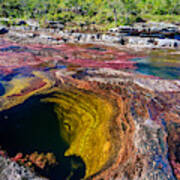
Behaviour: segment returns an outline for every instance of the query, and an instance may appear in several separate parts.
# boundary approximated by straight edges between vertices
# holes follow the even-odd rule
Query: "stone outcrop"
[[[157,48],[179,49],[180,47],[180,42],[178,39],[178,34],[176,39],[174,38],[171,39],[167,38],[161,38],[161,34],[152,35],[130,36],[125,35],[121,33],[103,34],[104,33],[87,34],[83,33],[67,32],[60,31],[59,28],[43,29],[36,29],[36,31],[33,31],[25,27],[17,27],[15,28],[11,28],[13,29],[9,32],[8,37],[18,42],[19,41],[39,43],[47,44],[51,44],[72,43],[104,43],[113,45],[121,47],[138,48],[142,48],[140,49],[146,48],[150,49]]]

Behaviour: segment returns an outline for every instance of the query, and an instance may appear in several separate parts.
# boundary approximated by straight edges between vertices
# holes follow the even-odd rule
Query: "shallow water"
[[[164,57],[156,57],[158,58],[152,57],[148,57],[144,58],[136,58],[132,60],[136,62],[136,69],[133,71],[131,72],[136,72],[140,74],[150,75],[158,77],[164,79],[180,79],[180,59],[175,61],[175,60],[170,58],[164,59]]]

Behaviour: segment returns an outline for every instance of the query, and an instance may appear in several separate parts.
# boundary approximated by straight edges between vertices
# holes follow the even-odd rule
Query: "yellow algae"
[[[24,88],[29,86],[29,81],[33,79],[31,78],[27,78],[23,77],[25,78],[15,78],[8,83],[12,86],[11,87],[4,96],[5,97],[12,96],[12,95],[21,93],[22,89],[24,89]]]
[[[32,74],[35,76],[33,77],[17,77],[8,82],[8,88],[6,89],[6,93],[2,96],[0,98],[0,105],[1,103],[0,111],[10,108],[18,104],[22,103],[27,99],[33,95],[37,94],[51,87],[54,83],[54,81],[49,79],[44,73],[36,71],[35,70]],[[44,84],[42,87],[38,87],[38,84],[37,85],[38,88],[36,88],[32,89],[32,83],[37,80],[38,80],[44,83]],[[23,94],[24,89],[25,91],[26,89],[27,93]],[[31,89],[29,92],[28,89]]]
[[[55,110],[60,121],[61,136],[68,142],[70,146],[65,153],[65,156],[69,156],[73,155],[80,156],[84,162],[86,167],[86,173],[85,178],[89,177],[93,175],[103,169],[108,162],[113,152],[113,147],[111,143],[111,136],[109,131],[110,123],[111,118],[114,117],[115,111],[114,113],[113,105],[107,100],[92,93],[87,92],[79,90],[74,90],[60,89],[50,97],[44,99],[43,102],[48,102],[55,103]]]
[[[48,78],[44,76],[43,73],[39,72],[35,72],[35,70],[32,74],[36,76],[34,77],[26,77],[16,78],[12,79],[9,83],[10,84],[12,88],[10,88],[8,92],[5,93],[4,97],[13,96],[15,94],[20,94],[24,88],[30,87],[31,86],[30,81],[32,81],[36,78],[35,77],[41,78],[46,84],[46,87],[50,85],[52,83],[47,79]],[[36,92],[40,90],[38,89],[34,91],[28,94],[30,95],[28,97],[34,94],[34,92]]]

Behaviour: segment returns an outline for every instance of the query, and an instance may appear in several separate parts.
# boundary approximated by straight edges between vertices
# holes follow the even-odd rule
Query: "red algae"
[[[88,47],[92,47],[92,45],[86,46],[85,47],[81,46],[75,46],[71,44],[53,45],[52,46],[36,44],[37,45],[21,45],[14,43],[6,42],[6,40],[4,45],[0,44],[0,69],[4,69],[3,71],[9,72],[13,69],[22,67],[27,66],[34,66],[50,61],[54,61],[74,64],[83,67],[103,67],[115,69],[125,69],[127,68],[132,69],[136,68],[134,67],[135,62],[128,60],[136,56],[131,55],[126,52],[121,52],[117,49],[108,47],[103,47],[106,48],[104,52],[102,52],[95,50],[88,49]]]
[[[24,157],[23,153],[17,153],[13,158],[12,156],[11,160],[17,162],[33,169],[34,169],[34,167],[38,168],[43,169],[48,166],[53,166],[57,163],[56,160],[56,159],[53,153],[45,153],[47,154],[35,152],[30,154],[26,154]]]

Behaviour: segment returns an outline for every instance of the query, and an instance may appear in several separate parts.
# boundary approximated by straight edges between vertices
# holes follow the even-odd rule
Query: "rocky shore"
[[[20,21],[19,23],[13,26],[7,27],[0,26],[0,34],[4,34],[7,37],[15,41],[34,43],[52,44],[71,43],[99,43],[118,46],[122,47],[138,49],[145,49],[143,48],[152,49],[158,48],[165,49],[180,49],[180,25],[171,24],[163,23],[137,23],[131,26],[122,26],[115,28],[110,29],[108,32],[101,32],[95,31],[97,32],[88,33],[89,30],[64,30],[64,25],[57,21],[53,21],[47,22],[47,27],[42,29],[37,22],[31,21],[23,22],[25,21]]]

